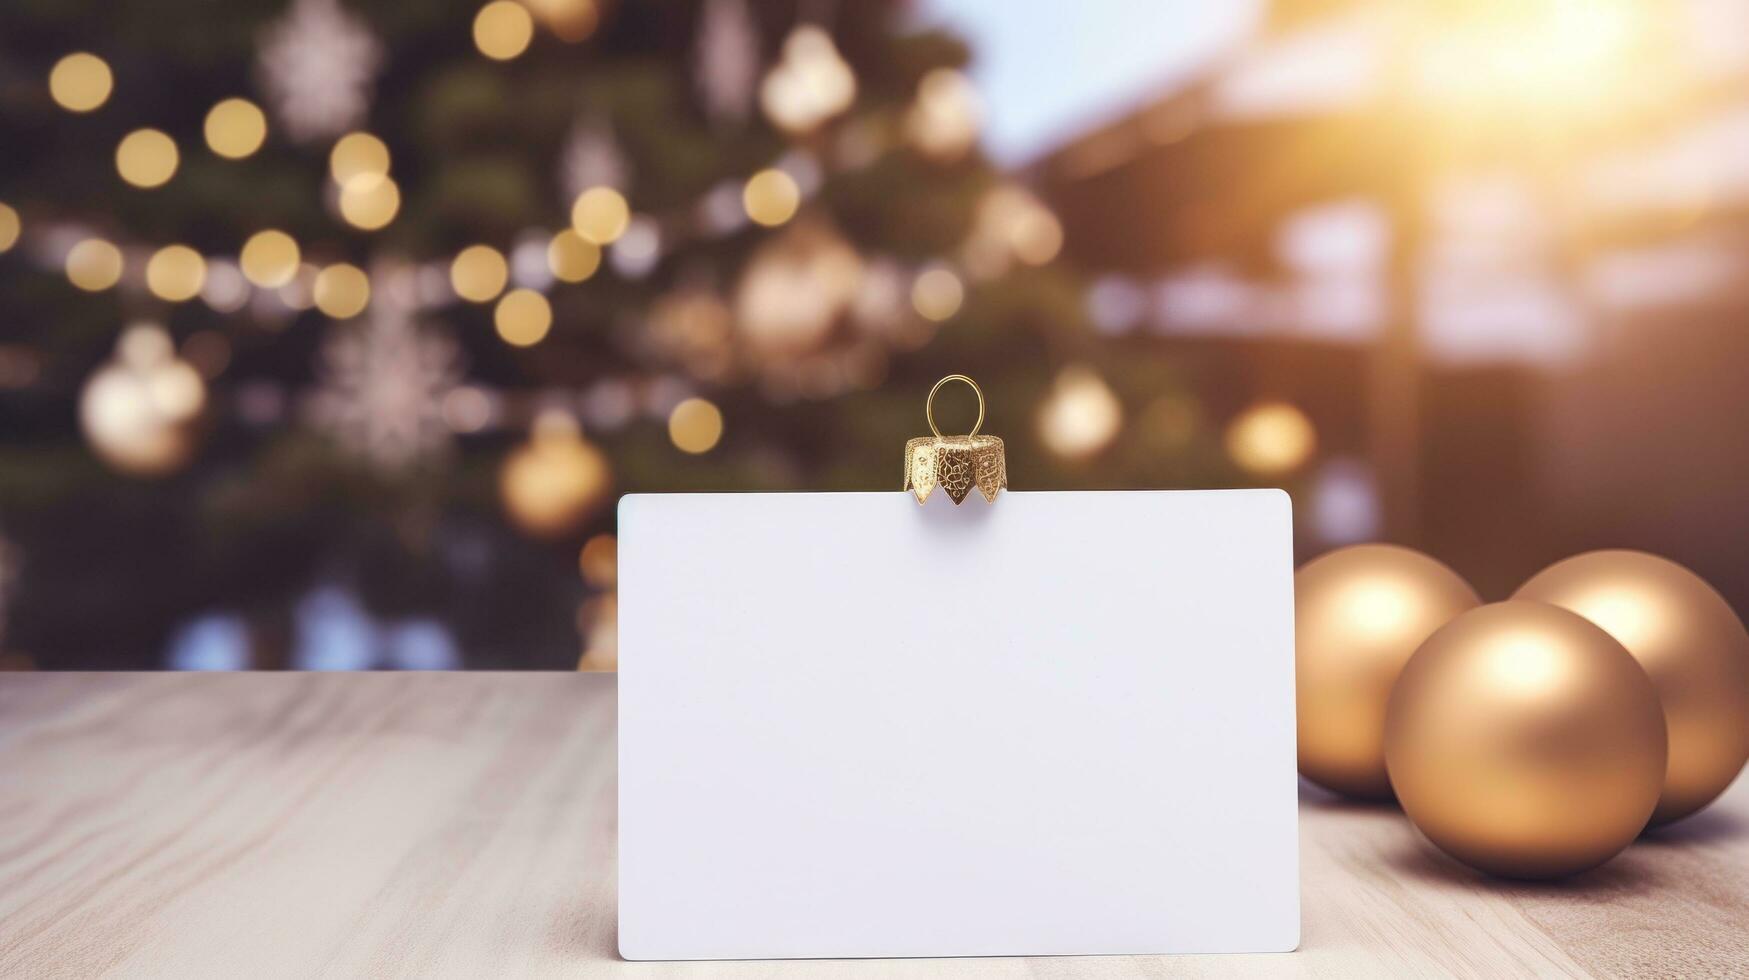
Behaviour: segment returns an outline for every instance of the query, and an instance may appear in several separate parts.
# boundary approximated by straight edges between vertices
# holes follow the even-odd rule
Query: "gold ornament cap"
[[[956,505],[961,503],[975,485],[988,502],[993,503],[999,491],[1007,487],[1004,443],[999,437],[978,434],[985,416],[985,397],[975,381],[965,375],[955,374],[943,378],[934,385],[926,399],[925,414],[933,436],[909,439],[905,452],[905,490],[914,493],[920,506],[939,484]],[[942,387],[953,381],[960,381],[971,387],[978,400],[978,418],[968,435],[943,436],[933,417],[933,400]]]

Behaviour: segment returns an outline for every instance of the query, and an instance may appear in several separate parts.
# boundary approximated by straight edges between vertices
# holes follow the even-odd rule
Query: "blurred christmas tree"
[[[443,623],[475,666],[570,666],[582,635],[594,664],[612,663],[613,496],[636,490],[896,489],[899,447],[920,428],[921,395],[938,375],[968,370],[994,395],[987,430],[1009,437],[1017,486],[1200,484],[1224,474],[1157,354],[1088,331],[1076,279],[1055,261],[1063,234],[1055,216],[978,153],[979,101],[960,70],[970,53],[952,37],[912,27],[903,4],[500,0],[95,3],[23,0],[0,13],[0,282],[1,530],[14,566],[6,643],[47,666],[155,666],[175,626],[203,613],[232,612],[246,622],[255,666],[292,664],[297,603],[326,585],[355,595],[379,619]],[[1136,438],[1113,444],[1132,400]],[[1076,464],[1101,455],[1097,478]]]

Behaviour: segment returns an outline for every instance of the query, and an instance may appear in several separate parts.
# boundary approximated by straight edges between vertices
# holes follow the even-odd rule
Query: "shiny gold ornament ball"
[[[1390,779],[1406,815],[1436,846],[1463,863],[1492,874],[1522,878],[1550,878],[1576,873],[1603,863],[1631,843],[1645,827],[1659,798],[1666,758],[1665,725],[1656,690],[1646,672],[1614,638],[1578,614],[1544,603],[1515,600],[1479,607],[1441,628],[1414,654],[1399,677],[1387,707],[1385,750]]]
[[[1669,731],[1669,762],[1653,824],[1679,819],[1704,807],[1728,787],[1749,758],[1749,635],[1726,601],[1701,578],[1676,563],[1642,552],[1608,549],[1584,554],[1556,563],[1527,581],[1514,596],[1554,604],[1580,614],[1613,636],[1640,662],[1659,692]]]
[[[1391,545],[1369,544],[1338,549],[1302,566],[1296,573],[1296,680],[1299,771],[1307,778],[1332,791],[1359,798],[1388,799],[1391,795],[1383,751],[1385,704],[1399,672],[1420,644],[1439,627],[1481,602],[1472,588],[1450,568],[1419,552]]]

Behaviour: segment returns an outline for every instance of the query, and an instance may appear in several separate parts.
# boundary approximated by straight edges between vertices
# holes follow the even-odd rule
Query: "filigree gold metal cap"
[[[966,375],[955,374],[943,378],[934,385],[926,400],[925,413],[933,436],[909,439],[906,446],[905,489],[914,493],[919,504],[923,504],[937,485],[941,485],[956,505],[965,499],[975,485],[987,501],[993,503],[999,491],[1007,487],[1004,443],[999,437],[978,434],[985,416],[984,396],[978,385]],[[933,416],[933,400],[942,387],[952,381],[960,381],[970,386],[978,398],[978,417],[969,434],[957,436],[943,436]]]

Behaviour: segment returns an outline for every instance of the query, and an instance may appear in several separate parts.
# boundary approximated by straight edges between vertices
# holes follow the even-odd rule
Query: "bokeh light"
[[[214,153],[229,159],[239,159],[247,157],[257,151],[265,140],[267,129],[266,117],[260,108],[250,101],[240,98],[230,98],[217,103],[207,114],[204,124],[204,134],[207,143]]]
[[[743,190],[743,203],[747,216],[756,223],[769,227],[781,225],[795,215],[800,202],[800,191],[794,179],[782,170],[766,169],[755,174],[747,182]]]
[[[586,281],[598,270],[601,260],[600,246],[584,238],[573,229],[565,229],[554,235],[547,249],[548,268],[557,279],[570,283]]]
[[[617,585],[617,539],[613,534],[603,533],[592,536],[583,546],[579,555],[579,567],[581,576],[586,583],[596,588],[611,589]]]
[[[120,278],[123,268],[122,255],[116,246],[103,239],[94,238],[80,241],[71,248],[66,257],[65,270],[68,279],[74,286],[87,291],[100,291],[113,287]]]
[[[52,99],[62,108],[74,112],[88,112],[105,104],[113,89],[113,75],[109,66],[103,59],[86,52],[76,52],[60,59],[50,71],[49,88]]]
[[[1316,432],[1310,420],[1297,406],[1281,401],[1266,401],[1248,408],[1233,420],[1227,428],[1225,442],[1229,454],[1238,465],[1260,476],[1278,476],[1294,471],[1306,463],[1316,447]]]
[[[10,206],[4,203],[0,203],[0,253],[4,253],[10,250],[17,241],[21,232],[21,222],[18,212]]]
[[[920,315],[932,321],[943,321],[953,316],[961,307],[964,297],[963,285],[958,277],[947,268],[933,267],[922,272],[915,280],[912,290],[912,304]]]
[[[506,342],[514,346],[525,347],[534,345],[546,337],[552,324],[553,314],[546,297],[532,289],[521,288],[512,290],[500,299],[494,311],[494,323],[498,334]]]
[[[117,471],[142,476],[158,476],[180,467],[193,452],[193,431],[191,425],[202,409],[206,398],[205,386],[198,372],[189,364],[176,358],[170,336],[157,325],[136,325],[128,328],[118,340],[116,358],[91,374],[81,394],[79,406],[80,424],[94,452]]]
[[[358,315],[368,306],[371,293],[370,280],[363,270],[349,263],[336,263],[323,268],[316,277],[313,289],[314,303],[321,312],[334,319],[345,319]]]
[[[116,169],[124,181],[137,187],[149,189],[158,187],[170,180],[177,170],[179,159],[177,147],[171,137],[159,130],[147,128],[133,131],[123,138],[117,147],[115,157]]]
[[[502,253],[487,245],[478,244],[462,249],[452,262],[450,270],[451,285],[456,295],[470,302],[483,303],[491,301],[501,293],[507,284],[509,273],[508,263]]]
[[[394,219],[400,208],[400,189],[391,177],[367,174],[353,177],[341,186],[338,203],[342,218],[349,224],[362,230],[373,231],[384,227]]]
[[[906,133],[913,146],[925,155],[942,162],[950,162],[963,156],[977,141],[982,121],[982,104],[970,80],[958,70],[940,68],[928,72],[920,82],[916,99],[906,117]]]
[[[300,249],[295,240],[282,231],[270,229],[255,233],[244,244],[239,259],[243,275],[254,285],[265,288],[277,288],[291,281],[297,273],[300,259]]]
[[[1059,372],[1039,411],[1038,428],[1041,440],[1051,452],[1069,459],[1083,459],[1109,446],[1119,433],[1123,419],[1122,405],[1115,393],[1093,369],[1084,365],[1069,365]]]
[[[629,205],[623,195],[612,187],[596,186],[582,192],[574,202],[571,215],[573,228],[585,239],[599,246],[612,243],[624,233],[630,221]]]
[[[587,39],[595,30],[599,23],[600,13],[595,0],[526,0],[526,4],[535,16],[551,30],[555,36],[564,41],[574,43]]]
[[[536,418],[529,442],[513,451],[506,459],[500,474],[500,490],[507,514],[517,526],[531,535],[547,537],[568,533],[605,500],[611,485],[611,465],[601,450],[583,438],[575,420],[561,411],[547,410]]]
[[[334,181],[343,188],[354,179],[360,177],[383,177],[388,175],[391,162],[389,150],[382,140],[372,134],[364,132],[351,132],[336,141],[330,153],[330,173]]]
[[[668,429],[671,441],[679,449],[690,454],[702,454],[714,448],[720,440],[723,432],[723,418],[721,412],[715,404],[705,399],[695,397],[686,399],[677,404],[669,416]]]
[[[173,302],[182,302],[198,296],[205,281],[205,261],[199,253],[186,245],[174,244],[158,249],[147,262],[146,273],[147,288],[156,297]]]
[[[533,19],[527,8],[514,0],[494,0],[480,9],[473,22],[473,38],[476,46],[481,53],[495,60],[510,60],[522,54],[531,43],[533,32]]]

